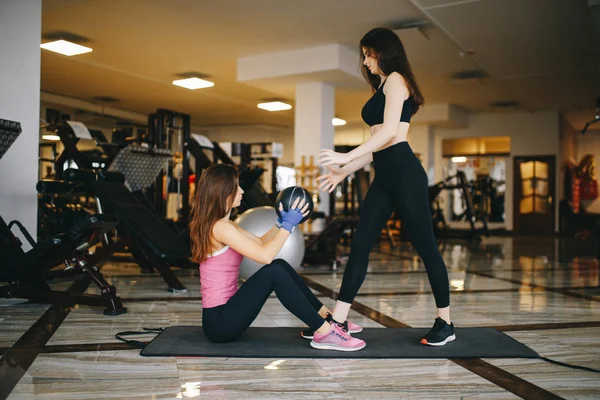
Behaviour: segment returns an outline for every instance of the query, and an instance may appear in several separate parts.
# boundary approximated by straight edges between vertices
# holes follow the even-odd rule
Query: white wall
[[[560,159],[559,150],[559,117],[558,112],[536,112],[532,113],[520,112],[516,113],[472,114],[469,118],[469,127],[465,129],[437,129],[435,133],[435,177],[436,181],[443,179],[442,139],[451,138],[503,136],[509,136],[511,140],[511,153],[506,166],[506,180],[507,188],[505,201],[506,229],[513,230],[513,157],[527,155],[557,155],[555,206],[556,210],[555,220],[556,224],[555,229],[558,230],[558,216],[559,182],[560,172],[559,163]]]
[[[41,24],[41,0],[1,0],[0,5],[0,52],[2,60],[0,70],[0,118],[21,122],[22,134],[0,161],[0,214],[7,222],[14,219],[21,221],[33,236],[37,236],[37,193],[35,188],[38,178],[38,154],[40,91],[40,56]]]
[[[596,165],[595,171],[596,179],[600,181],[600,131],[587,132],[585,135],[579,135],[578,142],[578,146],[577,162],[579,163],[584,156],[588,154],[593,154],[595,159]],[[587,213],[600,213],[600,197],[592,202],[584,202],[584,206]]]

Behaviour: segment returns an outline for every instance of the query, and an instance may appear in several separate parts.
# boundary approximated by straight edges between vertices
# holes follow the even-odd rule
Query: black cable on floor
[[[591,372],[600,373],[600,370],[587,367],[574,365],[554,360],[544,357],[540,357],[540,359],[550,363],[566,367],[571,368],[587,371]]]

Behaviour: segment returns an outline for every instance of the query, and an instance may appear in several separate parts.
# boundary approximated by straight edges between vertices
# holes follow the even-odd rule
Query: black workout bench
[[[84,184],[83,190],[89,195],[96,197],[98,212],[118,215],[120,222],[117,230],[119,238],[100,251],[104,255],[125,250],[129,251],[143,270],[150,271],[157,270],[168,285],[168,290],[172,292],[185,292],[186,288],[169,267],[176,266],[189,269],[191,252],[190,247],[168,224],[149,208],[133,193],[125,185],[125,179],[122,173],[114,172],[108,172],[97,174],[90,171],[67,169],[64,174],[65,180],[71,184]]]

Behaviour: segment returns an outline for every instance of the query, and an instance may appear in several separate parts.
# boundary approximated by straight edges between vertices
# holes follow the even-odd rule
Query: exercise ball
[[[259,237],[269,231],[277,223],[277,214],[274,208],[269,206],[263,206],[250,209],[239,215],[235,221],[241,228]],[[303,235],[300,229],[295,229],[288,238],[280,251],[274,259],[280,258],[285,260],[296,270],[300,267],[305,253],[305,244]],[[265,265],[244,257],[240,266],[240,276],[246,280]]]
[[[285,211],[289,210],[298,198],[303,199],[308,203],[309,207],[309,213],[302,219],[301,223],[302,223],[309,219],[313,211],[314,205],[311,193],[305,189],[299,186],[292,186],[284,189],[279,193],[276,199],[275,203],[277,215],[281,217],[279,208],[279,204],[282,203]]]

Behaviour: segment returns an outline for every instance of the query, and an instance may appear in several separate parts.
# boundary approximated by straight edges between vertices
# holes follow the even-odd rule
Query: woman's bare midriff
[[[378,151],[407,140],[408,131],[410,126],[410,124],[406,122],[400,122],[397,129],[396,135],[387,143],[381,147]],[[377,131],[383,127],[383,124],[379,124],[371,127],[371,135],[374,135]]]

